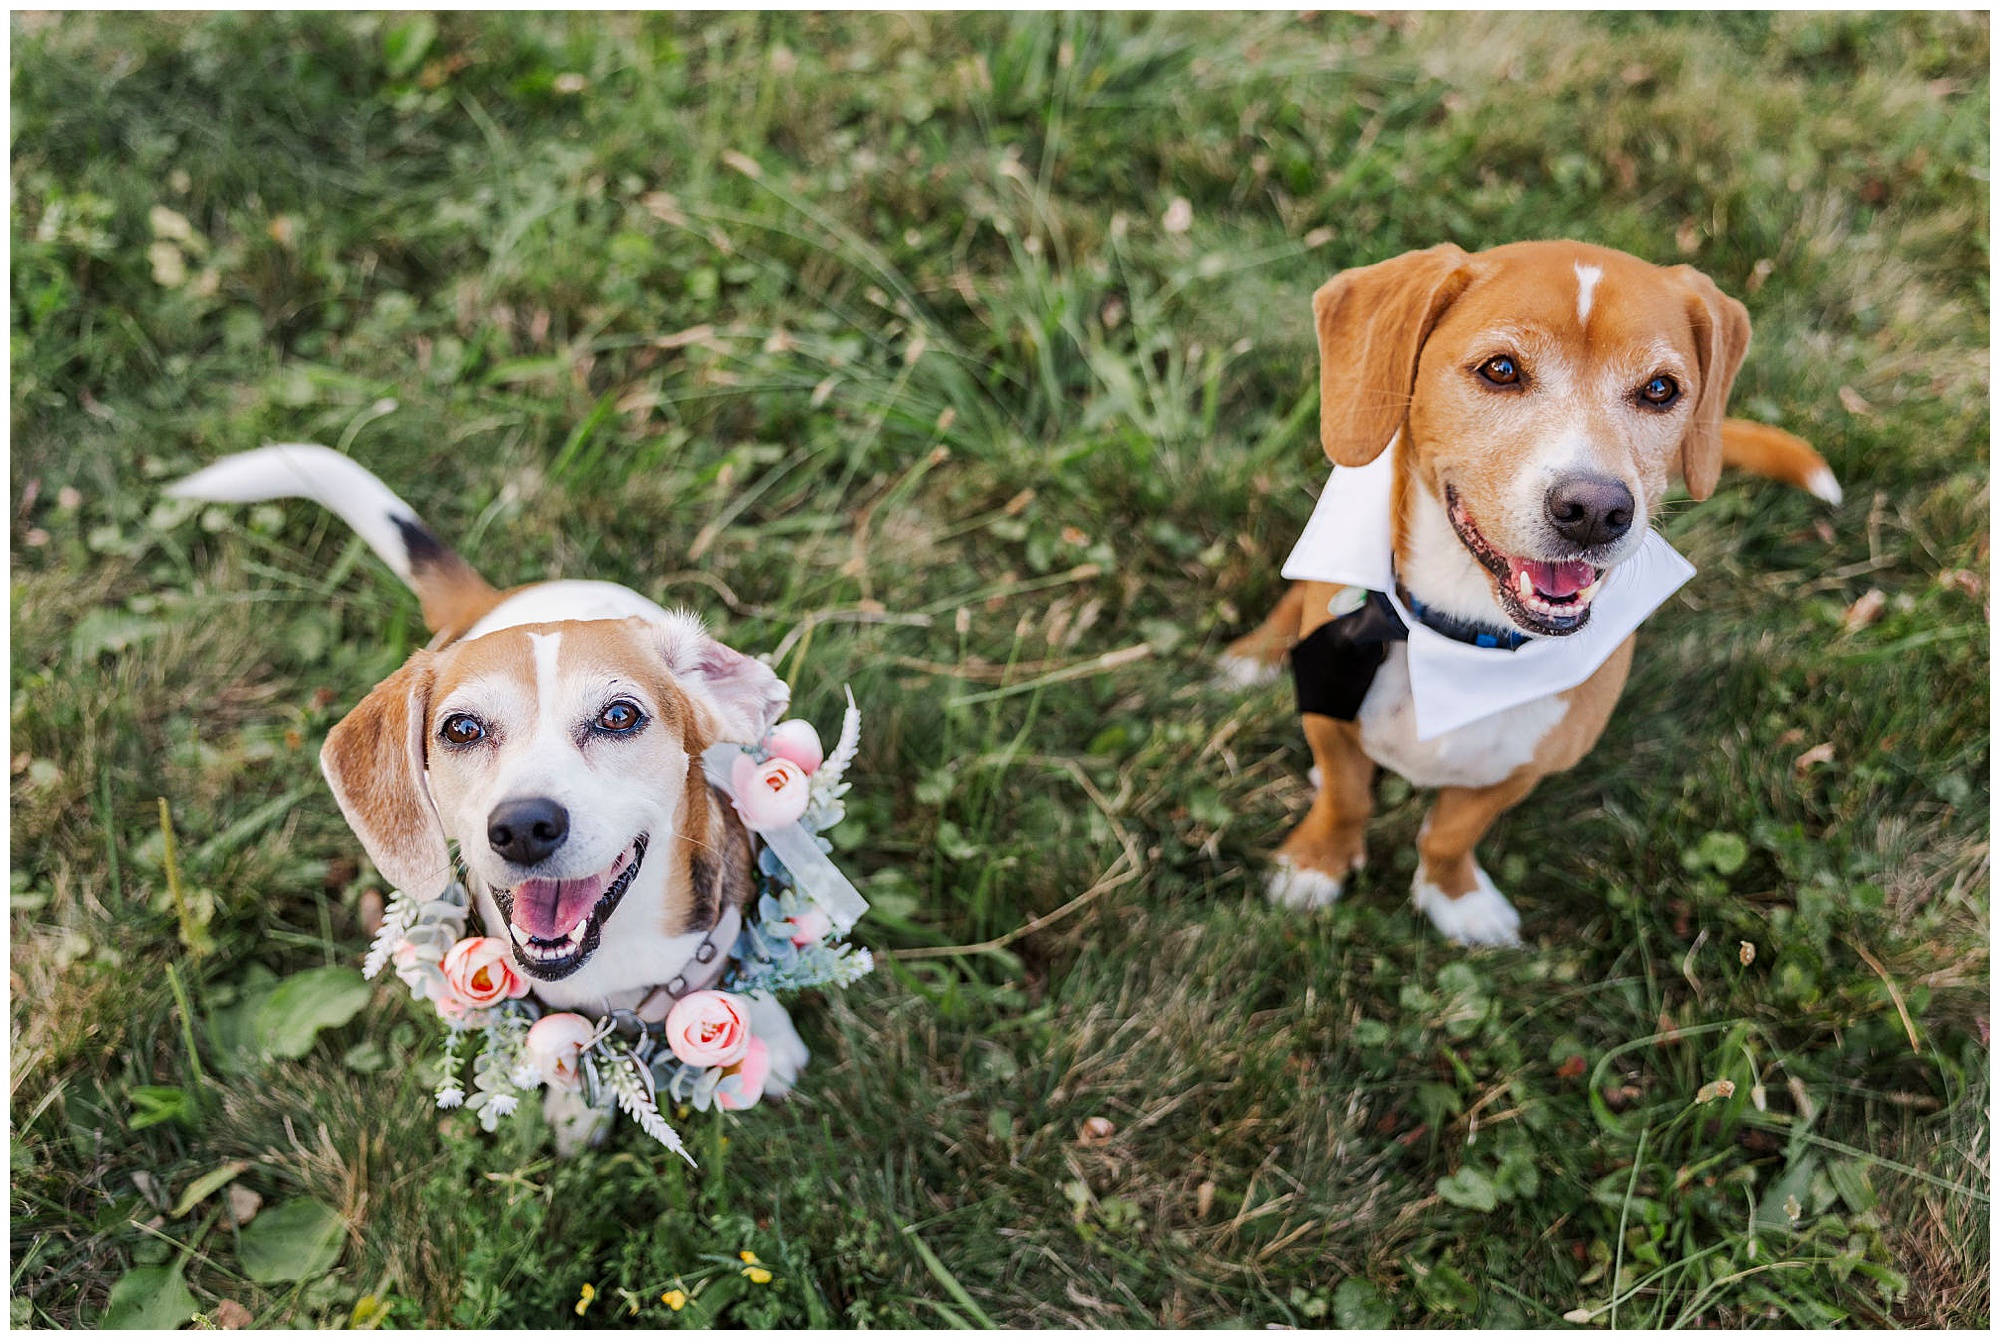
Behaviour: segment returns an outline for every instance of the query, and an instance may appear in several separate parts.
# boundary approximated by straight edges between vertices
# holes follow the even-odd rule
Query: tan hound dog
[[[705,987],[725,966],[708,942],[728,948],[754,880],[751,843],[731,804],[711,791],[700,761],[709,744],[758,742],[787,706],[789,689],[767,665],[715,642],[690,613],[668,611],[628,588],[599,581],[550,581],[498,592],[444,545],[385,484],[353,461],[322,446],[278,445],[225,458],[173,486],[172,495],[228,503],[304,496],[338,513],[417,594],[434,639],[368,695],[328,734],[320,761],[340,808],[385,880],[419,897],[433,897],[452,879],[452,842],[490,934],[510,936],[517,965],[545,1007],[600,1015],[628,1008],[655,1022],[673,1002],[661,986]],[[772,1050],[768,1095],[787,1092],[808,1056],[781,1005],[753,996],[753,1028]]]
[[[1725,463],[1779,478],[1837,503],[1840,489],[1825,462],[1801,439],[1723,414],[1751,335],[1746,309],[1689,266],[1658,267],[1620,252],[1571,242],[1527,242],[1470,254],[1448,244],[1336,275],[1313,298],[1321,360],[1321,441],[1336,467],[1365,468],[1393,446],[1386,521],[1398,599],[1445,636],[1484,647],[1571,636],[1586,627],[1607,575],[1638,553],[1677,475],[1695,500],[1708,498]],[[1346,875],[1363,864],[1373,776],[1379,764],[1439,793],[1419,833],[1415,901],[1447,936],[1462,943],[1517,943],[1519,916],[1474,859],[1474,848],[1491,824],[1549,774],[1575,765],[1598,740],[1629,673],[1633,640],[1627,635],[1583,682],[1425,739],[1416,731],[1404,642],[1387,641],[1350,720],[1306,710],[1302,720],[1319,779],[1310,811],[1279,848],[1267,893],[1285,906],[1326,906],[1340,895]],[[1222,669],[1239,682],[1268,676],[1360,597],[1336,585],[1294,583],[1263,625],[1227,648]]]

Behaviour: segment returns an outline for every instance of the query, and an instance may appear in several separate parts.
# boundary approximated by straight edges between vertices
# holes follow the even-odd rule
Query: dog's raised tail
[[[1805,440],[1779,429],[1750,420],[1725,419],[1721,425],[1722,463],[1792,485],[1837,506],[1843,498],[1840,483],[1823,457]]]
[[[466,628],[498,600],[500,594],[425,525],[418,515],[381,480],[352,459],[322,445],[276,444],[223,458],[166,488],[169,496],[211,502],[253,503],[295,496],[320,503],[343,519],[418,596],[426,624],[434,631]]]

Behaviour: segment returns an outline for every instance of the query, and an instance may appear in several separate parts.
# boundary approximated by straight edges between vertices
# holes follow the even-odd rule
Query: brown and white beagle
[[[544,1007],[601,1016],[620,1008],[657,1021],[680,994],[709,985],[721,972],[754,878],[752,844],[732,805],[711,790],[700,760],[712,743],[758,743],[787,706],[790,691],[770,667],[709,637],[695,615],[666,610],[623,585],[563,579],[498,592],[434,535],[386,485],[351,459],[320,446],[290,444],[228,456],[169,488],[173,496],[223,503],[309,497],[340,515],[417,594],[434,639],[365,697],[327,736],[320,763],[342,812],[386,881],[419,897],[432,897],[453,879],[453,845],[489,934],[511,938],[516,963]],[[780,1004],[753,995],[751,1023],[773,1058],[766,1094],[788,1092],[808,1054]]]
[[[1689,266],[1659,267],[1607,248],[1556,241],[1510,244],[1472,255],[1447,244],[1339,274],[1314,295],[1321,370],[1321,442],[1340,483],[1364,468],[1382,472],[1390,591],[1371,595],[1325,582],[1295,582],[1261,626],[1226,649],[1221,670],[1238,683],[1271,676],[1290,655],[1319,788],[1308,813],[1278,849],[1266,893],[1287,907],[1328,906],[1363,862],[1373,776],[1378,765],[1439,793],[1419,832],[1414,901],[1449,939],[1468,944],[1516,944],[1519,915],[1476,862],[1473,849],[1495,819],[1548,775],[1576,764],[1598,740],[1629,673],[1632,636],[1609,642],[1588,678],[1437,734],[1418,728],[1403,612],[1451,641],[1476,644],[1495,666],[1533,640],[1573,638],[1590,626],[1594,603],[1642,553],[1676,475],[1696,501],[1710,496],[1726,463],[1771,476],[1838,503],[1839,487],[1826,463],[1805,441],[1773,428],[1724,417],[1724,405],[1751,338],[1746,309]]]

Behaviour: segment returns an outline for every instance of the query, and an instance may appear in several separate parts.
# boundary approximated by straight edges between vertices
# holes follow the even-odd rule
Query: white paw
[[[1257,657],[1225,655],[1217,659],[1214,677],[1216,683],[1229,688],[1246,689],[1276,681],[1281,673],[1279,664]]]
[[[768,1050],[769,1070],[764,1089],[766,1097],[782,1097],[789,1093],[810,1058],[810,1053],[782,1005],[768,994],[759,992],[749,995],[749,1011],[752,1033],[764,1042]]]
[[[609,1101],[603,1106],[593,1107],[586,1103],[581,1089],[568,1089],[551,1086],[544,1095],[544,1115],[553,1131],[557,1153],[566,1159],[586,1147],[601,1143],[611,1127],[614,1110]]]
[[[1342,894],[1345,881],[1325,873],[1298,865],[1289,859],[1280,857],[1266,878],[1265,891],[1267,898],[1275,904],[1288,908],[1308,910],[1331,906]]]
[[[1452,898],[1426,880],[1420,867],[1413,888],[1414,903],[1447,938],[1460,945],[1497,946],[1519,945],[1519,914],[1492,882],[1484,870],[1475,866],[1477,888],[1462,897]]]

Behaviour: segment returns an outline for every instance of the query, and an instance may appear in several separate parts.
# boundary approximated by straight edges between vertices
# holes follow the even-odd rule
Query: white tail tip
[[[1844,498],[1842,488],[1830,468],[1823,467],[1814,471],[1805,482],[1806,491],[1832,505],[1839,505]]]

